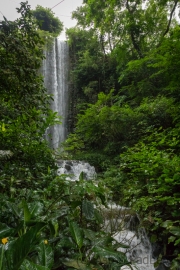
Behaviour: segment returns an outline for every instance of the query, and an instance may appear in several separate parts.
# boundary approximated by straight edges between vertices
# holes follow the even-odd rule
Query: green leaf
[[[100,237],[93,240],[92,244],[94,247],[103,246],[108,246],[106,245],[111,244],[114,239],[110,236],[106,236],[104,237]]]
[[[96,238],[96,233],[93,231],[89,229],[83,229],[83,230],[85,237],[92,241]]]
[[[70,267],[81,270],[91,270],[91,268],[87,266],[87,265],[84,261],[84,263],[80,261],[74,260],[68,260],[70,261],[63,262],[63,264],[69,267]]]
[[[2,125],[2,131],[5,132],[6,130],[4,122]]]
[[[180,228],[178,227],[173,226],[170,228],[170,232],[175,235],[178,236],[180,236]]]
[[[83,243],[83,235],[82,230],[76,222],[69,222],[69,226],[72,237],[75,242],[78,246],[80,248],[82,247]]]
[[[15,270],[19,269],[19,268],[23,262],[27,257],[30,251],[32,250],[35,243],[36,238],[37,234],[45,225],[45,223],[44,223],[40,222],[42,223],[38,223],[22,236],[16,240],[9,243],[8,248],[5,253],[5,254],[7,261],[8,266],[8,270]]]
[[[99,210],[95,209],[94,210],[94,215],[95,219],[99,224],[103,224],[104,220],[102,215]]]
[[[94,208],[93,204],[89,201],[87,200],[83,200],[82,205],[82,211],[86,218],[89,219],[93,219],[94,217]]]
[[[72,239],[71,237],[66,237],[64,236],[60,241],[59,243],[62,248],[69,249],[76,249],[76,245]]]
[[[175,242],[174,246],[175,244],[175,246],[179,244],[180,243],[180,239],[177,239]]]
[[[51,269],[52,266],[54,261],[53,257],[54,257],[53,251],[50,245],[48,244],[43,243],[45,242],[41,242],[37,249],[38,251],[38,258],[39,264],[46,267]]]
[[[9,227],[5,224],[4,223],[0,223],[0,239],[10,236],[14,231],[15,230]]]
[[[27,223],[31,220],[31,214],[26,201],[24,200],[22,201],[22,205],[24,212],[24,222]]]
[[[170,236],[168,239],[168,243],[174,242],[176,239],[176,237],[174,236]]]
[[[171,227],[173,223],[172,220],[168,220],[164,221],[161,225],[163,228],[167,228]]]
[[[24,260],[23,264],[21,265],[20,270],[49,270],[52,268],[48,268],[43,266],[37,265],[32,262],[28,260]]]
[[[113,261],[117,261],[117,262],[122,264],[123,265],[127,264],[128,262],[126,257],[124,253],[115,251],[111,249],[101,247],[97,246],[92,249],[93,253],[94,252],[101,257],[113,260]]]
[[[17,208],[17,204],[16,206],[15,204],[8,201],[6,203],[9,209],[11,209],[12,212],[15,216],[20,217],[20,212],[18,206]]]
[[[84,180],[84,172],[82,171],[79,176],[79,181],[83,182]]]
[[[34,203],[29,205],[29,208],[30,214],[32,218],[36,218],[38,216],[42,214],[44,205],[42,205],[44,204],[40,202],[36,202]]]

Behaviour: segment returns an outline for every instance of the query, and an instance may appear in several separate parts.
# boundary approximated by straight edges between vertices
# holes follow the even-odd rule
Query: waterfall
[[[58,115],[62,117],[61,120],[62,124],[53,126],[49,128],[46,133],[46,138],[49,143],[51,148],[56,149],[59,147],[60,143],[66,139],[67,135],[67,130],[68,108],[68,89],[69,57],[69,48],[67,42],[61,41],[57,38],[49,49],[45,51],[45,58],[43,62],[42,70],[42,74],[44,77],[44,84],[48,91],[48,94],[52,95],[53,99],[54,99],[51,103],[51,108],[53,111],[58,113]]]
[[[49,50],[44,53],[46,58],[43,62],[43,66],[41,71],[44,77],[44,84],[47,89],[49,94],[53,95],[53,100],[51,103],[51,109],[59,114],[62,118],[62,125],[57,125],[49,128],[47,131],[46,137],[51,147],[55,149],[59,147],[60,143],[66,139],[67,133],[68,105],[69,100],[68,95],[68,83],[69,61],[69,48],[67,42],[56,39]],[[133,264],[133,269],[146,270],[144,269],[154,270],[152,255],[151,245],[144,229],[135,230],[129,222],[125,220],[127,216],[131,218],[131,214],[127,214],[127,209],[116,205],[113,207],[109,204],[109,213],[110,219],[106,218],[105,221],[106,231],[113,231],[113,238],[119,242],[129,246],[129,248],[120,248],[120,251],[126,252],[128,258]],[[61,160],[57,161],[58,169],[57,174],[68,174],[67,180],[77,181],[81,172],[83,172],[85,179],[94,179],[96,175],[94,167],[90,166],[88,163],[81,161],[65,161]],[[126,270],[130,269],[127,265],[120,268]],[[104,215],[107,210],[103,209]],[[114,217],[111,212],[115,213]],[[125,214],[125,218],[121,218]],[[119,213],[117,217],[116,213]]]
[[[136,231],[132,231],[128,229],[125,229],[119,232],[115,233],[114,237],[119,243],[123,243],[129,245],[130,247],[126,249],[120,248],[119,250],[124,252],[125,250],[128,259],[132,262],[132,266],[134,270],[136,269],[143,270],[154,270],[154,264],[155,260],[152,257],[152,248],[144,228],[141,228]],[[129,268],[127,267],[123,267],[122,270],[129,270]]]

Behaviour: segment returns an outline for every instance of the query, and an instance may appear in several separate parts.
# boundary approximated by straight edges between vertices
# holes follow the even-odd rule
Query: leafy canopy
[[[35,17],[38,23],[41,30],[50,32],[52,34],[55,36],[57,36],[62,32],[63,28],[63,23],[62,23],[57,16],[56,18],[53,12],[50,8],[45,8],[39,5],[38,5],[35,10],[32,11],[33,16]]]

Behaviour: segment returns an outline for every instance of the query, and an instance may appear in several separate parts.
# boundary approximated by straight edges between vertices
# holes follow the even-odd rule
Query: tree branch
[[[173,8],[170,14],[170,16],[168,24],[166,29],[163,35],[163,38],[169,31],[170,27],[173,15],[174,12],[176,8],[178,1],[179,0],[175,0]]]
[[[135,37],[134,31],[131,29],[130,30],[130,34],[133,45],[138,54],[140,58],[143,58],[143,56],[137,41]],[[133,12],[136,10],[133,10],[135,9],[131,10],[129,4],[129,0],[127,0],[126,5],[126,7],[131,16],[133,17]]]

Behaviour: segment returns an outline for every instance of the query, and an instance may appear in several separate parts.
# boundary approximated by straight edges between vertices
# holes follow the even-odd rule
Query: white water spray
[[[42,69],[42,73],[44,77],[44,84],[48,91],[48,94],[52,95],[53,99],[54,99],[51,103],[51,108],[53,111],[58,113],[58,115],[62,117],[61,122],[62,120],[62,125],[56,125],[47,129],[46,138],[50,144],[51,148],[56,149],[59,147],[60,143],[66,139],[67,135],[67,128],[68,106],[68,93],[69,61],[69,47],[66,41],[60,41],[59,39],[55,39],[55,41],[52,45],[50,49],[46,50],[45,55],[46,59],[44,59]]]
[[[79,180],[79,177],[82,172],[83,172],[83,178],[86,180],[93,180],[97,177],[96,176],[95,168],[88,163],[83,161],[65,160],[59,160],[57,161],[58,169],[57,174],[60,175],[65,174],[70,176],[65,179],[72,181],[76,181]]]

